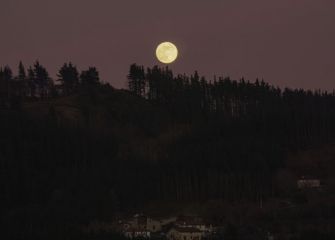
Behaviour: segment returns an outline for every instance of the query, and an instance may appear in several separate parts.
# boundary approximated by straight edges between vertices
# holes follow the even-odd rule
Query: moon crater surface
[[[156,49],[156,56],[159,61],[163,63],[168,64],[173,62],[177,59],[178,55],[178,50],[176,46],[173,43],[169,42],[164,42],[160,44],[159,44],[157,48]]]

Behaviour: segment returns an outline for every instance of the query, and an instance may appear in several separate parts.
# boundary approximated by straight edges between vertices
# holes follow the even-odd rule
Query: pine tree
[[[95,67],[88,67],[90,68],[86,71],[82,71],[82,72],[80,76],[81,84],[85,87],[96,86],[100,84],[100,82],[99,73]]]
[[[19,66],[18,79],[22,81],[25,81],[26,79],[26,72],[23,64],[22,61],[20,61]]]
[[[145,94],[145,76],[144,67],[142,66],[137,66],[136,64],[132,64],[130,67],[129,73],[127,77],[128,81],[128,89],[135,94],[139,96],[144,96]]]
[[[34,65],[34,68],[35,80],[39,93],[40,98],[46,98],[48,95],[49,88],[50,86],[52,81],[46,69],[37,61],[36,62]]]
[[[4,103],[6,98],[6,87],[4,77],[4,73],[2,68],[0,68],[0,105]]]
[[[12,71],[9,66],[5,66],[4,70],[3,71],[3,79],[4,79],[6,95],[8,95],[5,97],[9,100],[12,94],[12,84],[13,76]]]
[[[34,71],[32,67],[29,67],[28,71],[28,75],[27,79],[28,83],[28,96],[32,98],[35,98],[36,96],[36,88],[37,88],[36,84],[35,75]]]
[[[26,73],[24,66],[21,60],[18,67],[18,75],[16,79],[16,89],[17,95],[21,98],[26,97],[28,94],[28,87]]]
[[[79,76],[78,71],[76,67],[72,65],[71,61],[69,64],[65,63],[59,71],[57,75],[59,79],[57,80],[61,82],[62,90],[63,88],[63,93],[66,95],[70,94],[76,91],[79,85]]]

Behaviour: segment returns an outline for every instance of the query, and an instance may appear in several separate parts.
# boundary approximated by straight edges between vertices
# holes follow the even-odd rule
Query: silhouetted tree
[[[34,65],[34,75],[35,79],[34,79],[36,84],[39,96],[41,99],[48,97],[49,89],[52,84],[52,81],[46,69],[46,68],[41,65],[40,65],[39,61],[35,61],[37,62]]]
[[[27,80],[26,79],[26,72],[23,64],[21,60],[19,63],[18,79],[18,80],[23,81]]]
[[[2,82],[2,94],[3,98],[9,101],[12,94],[12,85],[13,76],[12,71],[9,66],[5,66],[3,70],[1,72],[0,79],[1,77],[0,82]]]
[[[6,86],[4,78],[4,73],[2,68],[0,68],[0,104],[4,104],[5,103],[5,99],[7,98]]]
[[[130,67],[129,73],[127,77],[128,79],[128,86],[129,90],[139,96],[145,96],[145,76],[144,67],[142,66],[137,66],[136,64],[132,64]]]
[[[81,84],[86,87],[95,86],[99,85],[100,81],[99,74],[96,68],[94,67],[88,67],[90,68],[86,71],[82,71],[82,72],[80,76]]]
[[[57,80],[61,82],[61,86],[64,94],[67,95],[68,95],[76,91],[79,85],[79,76],[78,71],[76,67],[72,65],[71,61],[69,64],[66,63],[62,66],[57,75],[59,79]]]
[[[18,70],[18,74],[16,78],[14,84],[16,98],[17,97],[21,99],[24,98],[28,95],[28,87],[26,73],[26,72],[23,64],[21,60],[19,63]]]
[[[35,98],[36,96],[36,92],[37,86],[35,77],[35,73],[32,67],[29,67],[28,70],[27,82],[28,88],[28,96],[32,98]]]

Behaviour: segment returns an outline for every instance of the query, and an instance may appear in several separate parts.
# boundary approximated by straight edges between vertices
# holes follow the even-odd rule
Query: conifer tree
[[[79,76],[78,71],[76,67],[72,65],[71,61],[69,64],[66,63],[62,66],[57,75],[59,79],[57,80],[61,82],[62,90],[63,88],[63,93],[66,95],[70,94],[76,91],[79,85]]]
[[[6,98],[9,99],[10,99],[10,98],[12,94],[12,84],[13,76],[12,71],[9,66],[5,66],[3,71],[3,75],[4,85],[6,93]]]
[[[80,76],[81,83],[82,85],[87,87],[91,86],[95,86],[99,85],[100,82],[99,73],[95,67],[88,67],[90,68],[86,71],[82,71],[81,75]]]
[[[32,67],[29,67],[28,70],[28,74],[27,78],[28,84],[28,96],[32,98],[35,98],[36,96],[36,90],[37,86],[36,84],[35,75],[34,71]]]
[[[46,69],[46,68],[41,65],[40,65],[39,61],[35,61],[37,62],[34,65],[34,70],[35,80],[39,95],[40,98],[46,98],[48,95],[49,88],[51,84],[51,80],[52,81]]]
[[[18,71],[18,75],[16,79],[16,91],[17,95],[21,98],[26,97],[28,94],[28,87],[26,73],[24,66],[22,62],[22,61],[19,62]]]
[[[135,64],[132,64],[130,67],[129,73],[127,77],[128,81],[128,89],[135,94],[139,96],[145,96],[145,75],[144,68],[143,66],[139,66]]]
[[[26,79],[26,72],[23,64],[22,61],[20,61],[19,66],[18,76],[18,80],[23,81],[27,80]]]

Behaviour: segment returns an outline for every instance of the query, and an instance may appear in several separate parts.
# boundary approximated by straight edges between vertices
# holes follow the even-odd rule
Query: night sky
[[[0,27],[1,31],[0,46],[0,65],[8,64],[15,70],[20,59],[28,66],[37,59],[50,70],[51,76],[55,77],[57,69],[66,61],[73,61],[81,70],[90,66],[96,66],[100,72],[102,80],[110,82],[114,86],[120,88],[125,86],[127,71],[131,63],[142,64],[149,67],[159,64],[154,55],[157,44],[162,41],[172,41],[179,47],[180,57],[171,66],[175,73],[191,73],[195,70],[209,77],[222,74],[237,78],[243,76],[253,81],[257,77],[277,86],[330,89],[335,88],[335,0],[329,0],[159,0],[1,0]]]

